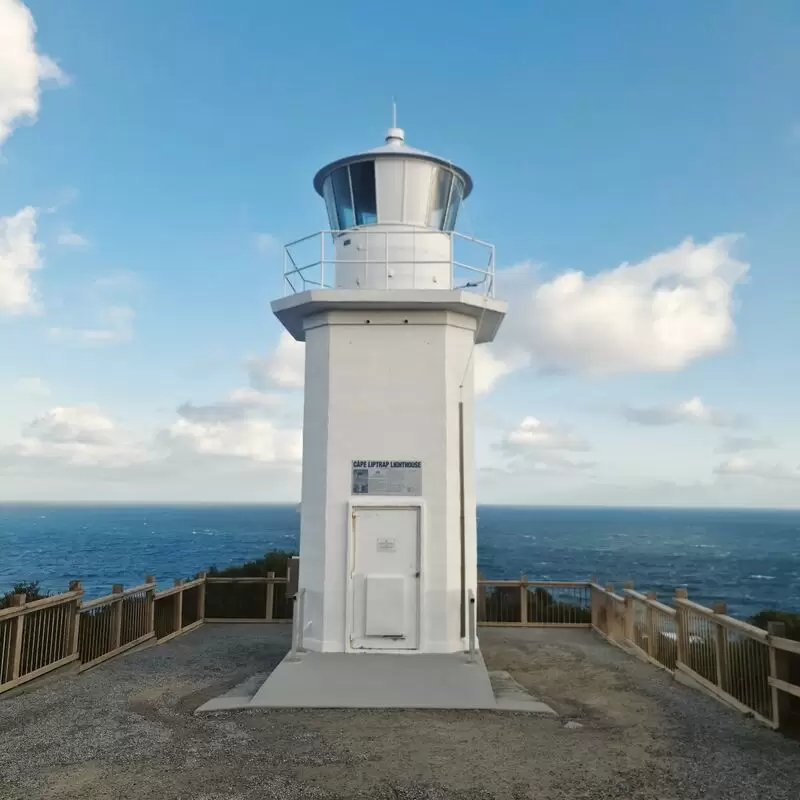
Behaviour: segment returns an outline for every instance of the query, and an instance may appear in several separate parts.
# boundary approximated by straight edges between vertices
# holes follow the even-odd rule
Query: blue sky
[[[479,360],[478,455],[481,502],[797,506],[800,489],[798,258],[800,202],[800,8],[794,3],[534,3],[501,9],[473,2],[364,7],[363,3],[155,2],[115,3],[0,0],[0,28],[10,32],[0,72],[0,500],[296,500],[299,494],[302,347],[282,339],[268,302],[281,293],[281,243],[327,226],[323,204],[310,187],[314,171],[333,159],[381,142],[394,94],[409,143],[452,159],[472,173],[476,185],[458,227],[498,247],[498,292],[512,300],[504,331]]]

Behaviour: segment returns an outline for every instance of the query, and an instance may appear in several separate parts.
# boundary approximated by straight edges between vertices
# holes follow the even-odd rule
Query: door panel
[[[359,507],[354,509],[352,520],[352,549],[350,587],[352,595],[351,646],[355,648],[374,649],[418,649],[419,643],[419,509],[415,507]]]

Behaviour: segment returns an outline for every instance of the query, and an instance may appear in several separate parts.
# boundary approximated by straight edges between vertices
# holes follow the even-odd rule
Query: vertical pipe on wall
[[[465,560],[466,556],[465,549],[465,481],[464,473],[465,469],[464,448],[464,432],[463,401],[459,401],[458,427],[459,443],[459,479],[460,501],[460,615],[461,619],[460,632],[462,639],[466,634],[466,565]]]

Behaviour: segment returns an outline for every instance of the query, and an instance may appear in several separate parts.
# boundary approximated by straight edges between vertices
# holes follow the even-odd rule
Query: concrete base
[[[397,708],[506,710],[555,715],[551,708],[528,695],[507,673],[489,674],[479,654],[473,664],[462,654],[430,655],[351,654],[306,652],[293,661],[287,656],[263,683],[255,676],[227,693],[204,704],[197,712],[248,708]]]

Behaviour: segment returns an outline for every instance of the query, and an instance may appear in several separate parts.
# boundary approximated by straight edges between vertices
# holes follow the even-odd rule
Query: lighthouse
[[[469,172],[447,160],[407,145],[403,129],[391,127],[382,146],[332,161],[317,172],[312,184],[326,205],[329,227],[285,246],[284,297],[271,303],[274,314],[296,340],[306,342],[299,587],[303,597],[301,625],[303,648],[324,653],[442,654],[466,651],[477,581],[473,371],[475,348],[493,340],[505,315],[506,305],[495,298],[493,245],[455,232],[460,209],[474,187]]]

